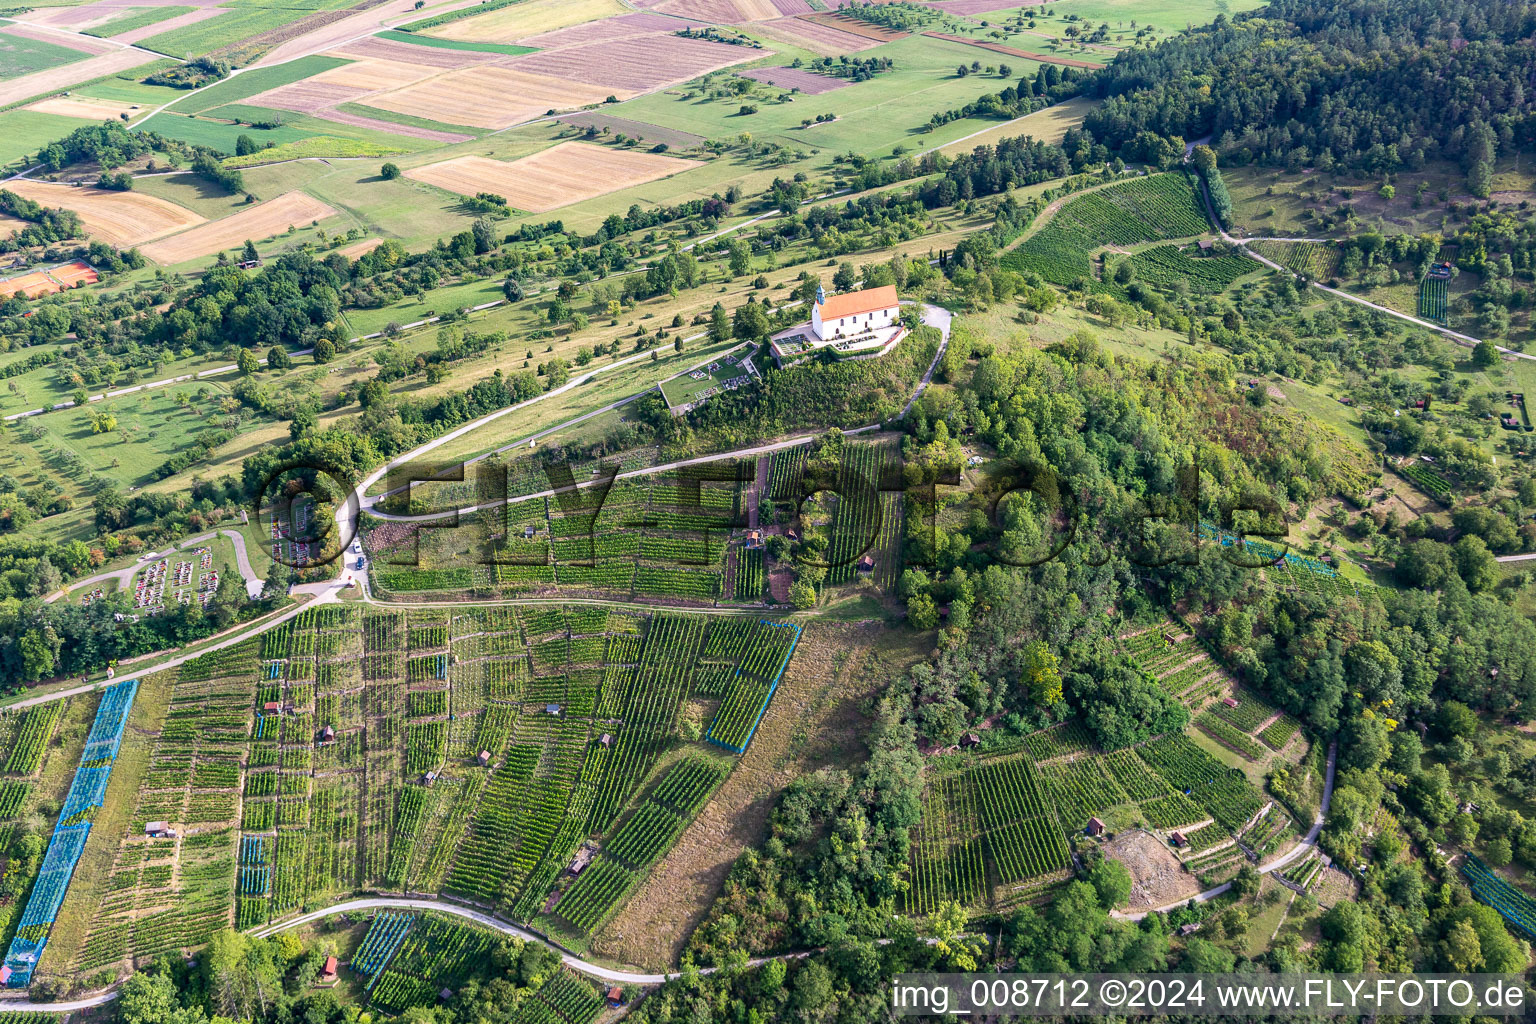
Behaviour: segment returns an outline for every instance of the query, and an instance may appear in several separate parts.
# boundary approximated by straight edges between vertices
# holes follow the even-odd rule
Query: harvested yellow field
[[[1060,143],[1069,129],[1080,126],[1085,115],[1097,105],[1097,100],[1077,97],[1053,105],[1020,118],[1006,122],[971,138],[946,145],[939,151],[951,156],[970,152],[979,146],[990,145],[994,146],[1003,138],[1031,136],[1038,141],[1054,145]]]
[[[625,100],[634,93],[513,70],[503,66],[480,66],[457,70],[370,98],[367,105],[450,124],[496,129],[505,128],[543,115],[550,110],[568,110],[603,101],[609,94]]]
[[[383,59],[367,59],[330,69],[312,77],[307,81],[340,86],[376,90],[396,89],[432,76],[441,72],[442,68]]]
[[[192,211],[160,198],[136,192],[110,191],[14,178],[4,183],[4,187],[17,194],[46,206],[68,209],[78,214],[89,237],[120,247],[128,247],[203,223],[205,219]]]
[[[631,186],[657,180],[696,166],[701,162],[642,152],[571,142],[566,142],[510,163],[477,156],[460,157],[407,171],[406,176],[467,196],[487,191],[503,196],[514,209],[540,213]]]
[[[247,240],[262,240],[287,231],[290,226],[302,227],[335,215],[336,211],[321,201],[299,191],[292,191],[217,221],[205,223],[201,226],[143,247],[141,251],[144,256],[162,265],[170,265],[240,246]]]
[[[629,10],[615,0],[528,0],[495,11],[449,23],[430,30],[426,34],[452,40],[509,43],[517,39],[619,15]]]
[[[74,117],[96,121],[113,120],[126,113],[131,117],[144,109],[139,104],[84,97],[55,97],[28,105],[25,109],[45,113]]]

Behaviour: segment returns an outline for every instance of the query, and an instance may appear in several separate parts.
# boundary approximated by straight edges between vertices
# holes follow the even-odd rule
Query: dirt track
[[[703,918],[740,853],[762,840],[768,813],[778,793],[795,777],[862,750],[859,734],[863,720],[856,709],[866,693],[876,689],[886,676],[863,670],[881,628],[876,624],[818,624],[808,628],[754,738],[730,776],[617,917],[594,939],[593,950],[648,969],[663,970],[676,963],[688,936]],[[804,737],[815,737],[815,745],[799,746]]]

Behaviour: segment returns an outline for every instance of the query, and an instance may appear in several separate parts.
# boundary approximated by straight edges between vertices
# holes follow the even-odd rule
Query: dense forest
[[[1529,41],[1536,19],[1533,5],[1503,0],[1407,0],[1386,4],[1371,0],[1278,0],[1258,10],[1174,37],[1149,50],[1127,50],[1092,81],[1091,90],[1106,101],[1083,122],[1096,139],[1119,152],[1143,135],[1190,139],[1210,137],[1224,161],[1385,174],[1449,156],[1462,162],[1472,194],[1487,197],[1495,156],[1512,149],[1529,149],[1536,141],[1536,99],[1531,86],[1536,54]]]

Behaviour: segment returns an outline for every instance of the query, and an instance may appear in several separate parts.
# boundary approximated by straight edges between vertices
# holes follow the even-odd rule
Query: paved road
[[[226,648],[263,633],[295,617],[306,607],[339,600],[354,578],[354,571],[344,570],[338,579],[294,587],[293,593],[312,596],[313,600],[290,608],[275,616],[233,631],[224,639],[191,653],[178,655],[156,662],[146,659],[136,666],[119,666],[137,676],[173,668],[202,654]],[[808,434],[751,448],[702,456],[621,474],[624,477],[669,471],[689,465],[763,455],[787,447],[810,443],[817,435]],[[950,317],[946,311],[934,306],[924,306],[924,322],[939,328],[942,333],[941,343],[913,398],[930,380],[947,346]],[[108,681],[102,680],[27,698],[6,706],[11,707],[25,707],[88,692],[105,685]],[[443,443],[511,411],[500,410],[425,444],[396,462],[417,458]],[[357,502],[347,501],[337,513],[341,525],[345,527],[349,518],[357,515]],[[235,547],[243,575],[250,570],[248,558],[242,560],[245,550],[242,537]],[[367,577],[364,573],[358,576],[365,601],[375,601],[367,591]],[[871,424],[843,432],[857,434],[879,429],[880,424]],[[439,518],[454,513],[439,513],[423,516],[386,518],[430,519]],[[552,490],[535,495],[525,495],[511,500],[523,500],[554,495]],[[380,470],[369,477],[359,488],[359,492],[384,473]],[[598,372],[626,362],[622,360],[584,376],[589,379]],[[131,572],[134,566],[114,573]],[[186,544],[202,538],[194,538],[181,542]],[[75,586],[85,585],[85,580]],[[255,578],[252,572],[248,580]]]
[[[492,412],[438,437],[384,464],[360,481],[356,490],[362,508],[371,510],[378,501],[394,492],[373,496],[366,495],[369,488],[385,477],[390,469],[422,459],[432,451],[460,437],[467,435],[500,418],[548,399],[568,392],[607,372],[651,358],[653,349],[630,355],[572,378],[565,384],[517,404]],[[555,431],[631,402],[658,385],[650,385],[642,391],[500,448],[498,452],[525,445]],[[680,372],[685,373],[702,365],[706,365],[716,357],[712,356]],[[462,462],[467,465],[488,457],[495,452],[489,452]],[[703,338],[706,334],[700,333],[684,339],[685,343]]]
[[[293,619],[310,607],[339,600],[352,581],[354,573],[345,570],[337,580],[294,587],[294,591],[314,598],[247,627],[234,629],[223,639],[189,653],[125,669],[124,678],[168,670],[207,653],[231,647]],[[403,907],[431,909],[466,917],[509,934],[550,945],[546,940],[517,926],[472,909],[432,900],[381,897],[349,901],[255,932],[262,936],[328,915],[375,907]],[[809,443],[817,435],[807,435],[753,448],[690,459],[624,474],[657,473],[701,462],[759,456],[787,446]],[[655,984],[677,975],[621,972],[596,965],[561,951],[563,961],[572,969],[618,983]],[[69,1011],[101,1005],[117,997],[115,990],[72,1002],[34,1004],[27,1000],[0,1000],[0,1012],[46,1009]],[[942,330],[940,346],[912,397],[913,402],[929,382],[948,344],[950,315],[937,307],[925,306],[923,321]],[[87,693],[109,684],[104,679],[19,700],[7,707],[22,708]],[[403,458],[414,458],[511,410],[497,412],[426,444]],[[250,570],[242,538],[235,531],[220,531],[238,538],[235,548],[244,573]],[[365,602],[377,603],[367,591],[366,573],[360,578]],[[878,423],[844,432],[853,435],[879,428]],[[182,541],[183,545],[195,543],[212,535],[207,534]],[[355,503],[349,502],[337,516],[346,516]],[[601,370],[633,361],[633,356]],[[375,481],[383,471],[369,478]],[[565,600],[561,603],[589,603]]]
[[[489,508],[556,496],[553,488],[442,512],[407,515],[380,512],[376,504],[393,491],[370,497],[363,493],[385,474],[390,466],[405,464],[420,457],[446,441],[471,432],[479,427],[516,409],[525,407],[545,396],[538,396],[520,405],[491,413],[405,455],[369,475],[358,487],[361,508],[379,518],[394,521],[432,521]],[[808,434],[748,448],[701,456],[619,473],[616,480],[672,471],[683,467],[764,455],[786,448],[812,443],[819,434]],[[941,307],[923,304],[923,323],[941,331],[940,345],[903,411],[905,416],[930,383],[949,341],[952,313]],[[652,389],[648,389],[612,403],[464,462],[468,465],[495,454],[522,447],[543,437],[630,402]],[[356,529],[344,520],[344,508],[338,510],[338,524],[344,536],[354,535]],[[851,435],[879,429],[882,424],[876,423],[842,431]],[[597,481],[588,480],[576,483],[577,488],[593,486]],[[717,357],[711,357],[696,365],[704,365]],[[574,381],[557,390],[567,390]]]
[[[904,418],[930,383],[934,373],[947,348],[953,315],[948,309],[924,303],[922,320],[925,325],[938,328],[941,332],[941,342],[934,357],[904,409],[902,414]]]
[[[293,593],[314,595],[314,600],[298,604],[273,615],[242,626],[233,627],[225,638],[191,652],[174,656],[161,661],[153,661],[154,655],[145,656],[140,664],[120,663],[118,676],[111,680],[103,679],[62,690],[54,691],[3,704],[9,710],[24,708],[89,692],[126,678],[137,678],[176,667],[201,655],[230,647],[263,633],[296,617],[307,608],[339,599],[350,578],[349,574],[339,580],[293,587]]]
[[[1261,865],[1258,870],[1262,874],[1274,872],[1287,866],[1299,857],[1313,849],[1330,805],[1334,785],[1337,750],[1337,739],[1330,743],[1328,755],[1324,791],[1320,810],[1316,812],[1314,822],[1306,836],[1297,845],[1267,864]],[[1192,899],[1197,903],[1207,902],[1229,891],[1232,883],[1226,882],[1190,897],[1151,910],[1125,913],[1113,911],[1112,916],[1126,920],[1139,921],[1151,912],[1170,912],[1186,904]]]
[[[238,569],[242,577],[249,598],[254,600],[260,596],[264,583],[263,579],[256,574],[249,559],[245,539],[240,532],[230,529],[220,529],[182,540],[177,546],[157,555],[153,551],[140,557],[138,561],[125,567],[104,572],[76,581],[46,597],[43,603],[53,603],[69,594],[107,580],[116,579],[120,589],[126,589],[135,573],[145,563],[170,554],[173,550],[189,548],[212,538],[217,533],[227,537],[233,544]]]
[[[117,998],[119,993],[115,989],[98,995],[75,1000],[52,1002],[36,1002],[26,998],[16,999],[0,995],[0,1013],[45,1011],[57,1014],[74,1012],[100,1006]]]
[[[1536,553],[1528,553],[1514,555],[1498,556],[1495,561],[1502,562],[1518,562],[1532,560],[1536,560]]]
[[[650,974],[615,970],[582,959],[528,930],[479,910],[453,903],[424,898],[374,897],[346,901],[275,924],[252,930],[250,934],[261,939],[326,917],[373,909],[420,910],[458,916],[508,935],[545,946],[559,953],[564,966],[574,971],[615,984],[656,985],[680,977],[679,973]],[[117,998],[119,992],[112,990],[78,1000],[57,1002],[34,1002],[29,1000],[0,998],[0,1013],[45,1010],[53,1012],[71,1012],[102,1005]],[[749,960],[747,965],[755,966],[777,959],[798,959],[808,956],[809,952],[797,952]],[[719,968],[699,968],[699,974],[711,974]]]
[[[238,569],[245,583],[248,597],[253,600],[260,597],[265,582],[257,575],[249,559],[244,535],[238,531],[230,529],[221,529],[219,532],[233,543]]]
[[[480,910],[449,902],[420,898],[390,897],[376,897],[352,900],[305,914],[295,918],[251,931],[257,937],[264,937],[327,917],[345,913],[374,909],[394,909],[427,910],[461,917],[512,936],[543,945],[560,953],[562,961],[568,968],[612,983],[645,985],[658,984],[680,976],[676,974],[649,974],[618,971],[583,960],[530,931]]]
[[[228,364],[189,374],[183,375],[88,396],[87,402],[93,403],[170,385],[235,372],[239,367],[235,364]],[[6,422],[42,414],[51,411],[73,408],[77,403],[72,400],[4,416]],[[312,348],[291,352],[292,358],[313,352]],[[264,357],[257,360],[260,365],[266,365],[268,360]]]

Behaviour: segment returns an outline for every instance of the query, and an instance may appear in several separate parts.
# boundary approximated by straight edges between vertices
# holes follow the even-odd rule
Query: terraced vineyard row
[[[464,591],[486,594],[514,594],[549,585],[580,594],[601,590],[612,596],[657,596],[710,605],[723,597],[724,561],[731,534],[745,525],[741,507],[742,481],[696,480],[692,486],[674,475],[616,482],[604,493],[598,488],[583,489],[576,495],[522,501],[503,507],[499,516],[485,510],[458,530],[482,533],[473,546],[484,556],[466,566],[461,552],[431,530],[410,534],[381,533],[368,539],[374,583],[382,592],[403,594]],[[426,631],[411,638],[411,650],[428,650],[439,635]],[[390,564],[396,553],[405,555],[409,566]]]
[[[1089,254],[1107,246],[1120,246],[1204,234],[1211,229],[1188,177],[1181,173],[1163,173],[1110,185],[1069,199],[1046,225],[1003,258],[1003,266],[1017,272],[1033,272],[1055,284],[1065,285],[1093,277]]]
[[[1219,293],[1246,274],[1263,269],[1262,265],[1240,254],[1202,256],[1190,253],[1187,249],[1169,245],[1142,250],[1130,259],[1137,279],[1165,288],[1171,287],[1181,281],[1189,284],[1195,292]]]
[[[570,886],[551,898],[545,913],[554,915],[560,923],[583,935],[590,935],[617,910],[645,875],[646,870],[673,844],[727,773],[727,766],[719,761],[694,754],[672,766],[652,793],[614,833],[594,858],[580,872]]]
[[[1191,797],[1230,833],[1244,826],[1263,803],[1261,796],[1240,771],[1228,767],[1213,758],[1183,735],[1166,736],[1152,743],[1136,748],[1136,752],[1177,791]]]
[[[1046,784],[1028,758],[1017,756],[988,761],[936,779],[924,790],[922,822],[914,838],[911,862],[912,888],[907,900],[911,913],[928,914],[943,900],[954,899],[970,906],[984,905],[989,899],[1007,902],[1013,892],[1063,875],[1071,861],[1062,826],[1046,794]]]

